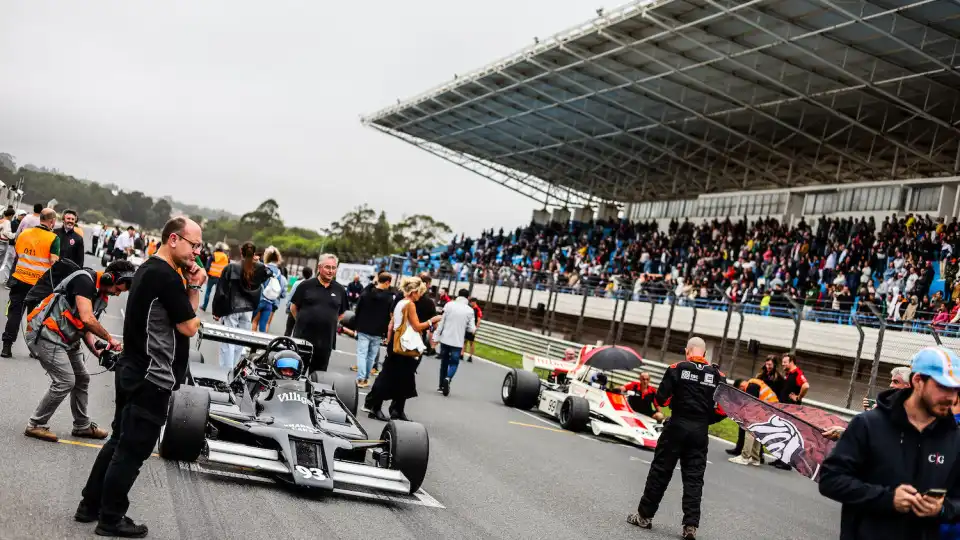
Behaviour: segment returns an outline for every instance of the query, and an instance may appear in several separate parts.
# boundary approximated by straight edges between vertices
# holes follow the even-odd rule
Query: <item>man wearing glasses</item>
[[[82,493],[83,498],[74,516],[75,520],[84,523],[97,521],[96,535],[143,538],[149,529],[125,516],[129,505],[128,494],[138,475],[143,463],[151,454],[165,422],[171,393],[185,380],[190,339],[200,329],[200,320],[196,314],[206,273],[195,261],[202,247],[202,229],[193,221],[179,216],[166,222],[161,237],[162,243],[155,256],[146,260],[135,274],[128,298],[124,323],[124,350],[117,362],[115,377],[116,407],[111,436],[98,455]]]
[[[290,313],[296,320],[293,332],[293,337],[305,339],[313,345],[313,353],[308,372],[326,371],[329,363],[330,356],[335,344],[338,323],[348,307],[347,293],[344,287],[335,281],[338,263],[337,257],[331,254],[324,254],[319,257],[317,276],[306,280],[298,286],[290,302]]]

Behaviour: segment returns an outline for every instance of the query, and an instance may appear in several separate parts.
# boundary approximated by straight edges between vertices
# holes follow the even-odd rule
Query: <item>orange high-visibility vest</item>
[[[218,251],[214,253],[214,259],[210,267],[208,274],[210,277],[219,278],[229,261],[229,257],[223,252]]]
[[[146,255],[149,257],[156,253],[158,248],[157,244],[155,241],[151,241],[148,246],[146,251]]]
[[[778,403],[779,401],[776,395],[768,385],[763,381],[755,377],[744,382],[741,389],[744,390],[750,385],[755,384],[760,387],[759,398],[760,400],[768,403]]]
[[[56,234],[44,228],[36,227],[22,231],[18,236],[15,245],[15,249],[18,258],[13,276],[20,281],[34,286],[39,279],[53,264],[50,260],[52,243],[57,239]]]

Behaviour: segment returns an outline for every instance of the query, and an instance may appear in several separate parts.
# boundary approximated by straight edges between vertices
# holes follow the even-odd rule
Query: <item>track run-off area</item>
[[[359,538],[493,538],[528,539],[636,538],[665,539],[678,537],[681,516],[679,471],[666,495],[652,531],[639,530],[624,521],[639,500],[653,452],[585,434],[572,434],[538,414],[504,407],[499,396],[505,368],[487,361],[462,362],[448,398],[437,392],[439,359],[425,356],[417,373],[419,397],[408,401],[407,415],[426,426],[430,437],[429,470],[421,492],[413,497],[385,497],[356,492],[315,493],[296,490],[248,476],[241,471],[218,470],[205,465],[170,462],[153,455],[145,464],[131,492],[130,516],[150,526],[149,538],[234,538],[251,537],[348,539]],[[50,443],[24,437],[24,428],[49,381],[38,361],[30,359],[22,338],[14,345],[14,358],[0,360],[0,487],[0,539],[93,538],[94,524],[75,523],[72,516],[101,441],[72,438],[69,400],[64,402],[50,424],[62,442]],[[729,444],[712,438],[705,481],[700,539],[766,538],[775,532],[780,539],[820,540],[838,535],[840,506],[820,496],[815,484],[795,473],[768,467],[742,467],[727,462]],[[114,412],[114,375],[108,372],[92,376],[89,415],[107,430]],[[340,336],[329,370],[352,375],[354,340]],[[121,335],[126,294],[113,300],[102,320],[110,331]],[[379,435],[384,425],[360,412],[360,420],[371,435]],[[208,362],[217,363],[217,343],[203,342],[200,348]],[[284,329],[283,307],[270,326],[274,334]],[[86,364],[92,375],[102,371],[90,354]],[[0,287],[0,302],[6,303],[8,292]]]

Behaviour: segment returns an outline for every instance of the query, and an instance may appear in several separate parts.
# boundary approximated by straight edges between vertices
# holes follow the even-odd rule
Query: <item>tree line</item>
[[[448,239],[452,232],[448,225],[425,214],[413,214],[390,224],[385,213],[363,204],[349,211],[321,231],[286,225],[280,216],[278,203],[273,199],[267,199],[254,210],[237,217],[227,212],[174,203],[193,219],[204,226],[204,239],[211,243],[223,241],[234,247],[247,240],[253,241],[261,249],[271,244],[285,254],[299,256],[314,256],[323,252],[335,253],[345,262],[360,262],[387,255],[434,248]],[[18,178],[23,178],[24,202],[43,203],[56,198],[58,210],[75,209],[83,222],[110,224],[115,219],[138,224],[145,230],[158,231],[175,211],[169,198],[153,198],[139,191],[128,191],[63,174],[58,171],[27,165],[17,168],[12,155],[0,153],[0,181],[9,186],[16,184]]]
[[[433,248],[446,240],[453,231],[448,225],[427,215],[419,214],[404,217],[395,223],[390,223],[384,211],[378,212],[366,205],[355,207],[320,232],[300,227],[287,227],[280,216],[277,201],[269,198],[252,211],[244,214],[238,219],[226,219],[208,220],[203,223],[205,239],[212,242],[223,241],[233,246],[247,240],[253,241],[260,249],[272,244],[285,254],[307,256],[325,252],[334,253],[344,262],[364,262],[380,256]]]

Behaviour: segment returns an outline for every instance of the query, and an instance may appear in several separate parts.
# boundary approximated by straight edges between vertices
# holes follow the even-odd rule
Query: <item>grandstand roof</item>
[[[705,193],[863,181],[957,175],[960,165],[960,73],[956,56],[960,39],[960,6],[957,1],[931,0],[646,0],[601,13],[599,17],[415,97],[364,118],[363,122],[551,206],[601,200],[621,203],[691,197]]]

